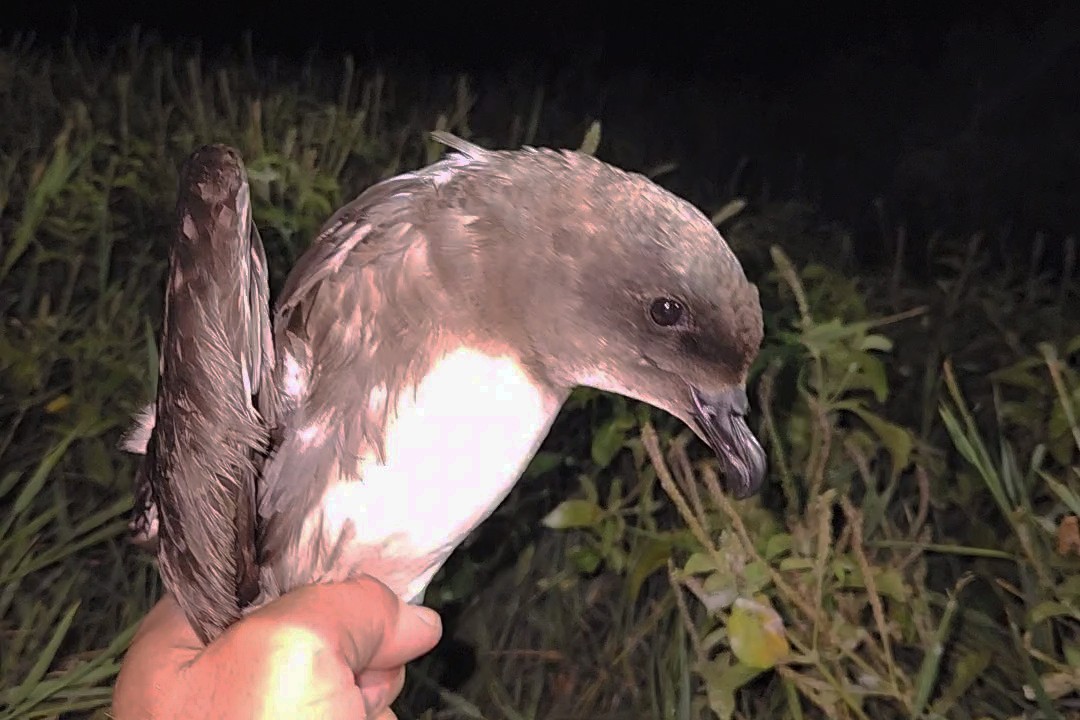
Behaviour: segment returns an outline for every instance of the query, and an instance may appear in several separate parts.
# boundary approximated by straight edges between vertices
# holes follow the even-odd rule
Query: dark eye
[[[684,306],[677,300],[670,298],[660,298],[653,300],[649,308],[649,315],[653,322],[660,326],[669,327],[678,324],[683,317],[684,313]]]

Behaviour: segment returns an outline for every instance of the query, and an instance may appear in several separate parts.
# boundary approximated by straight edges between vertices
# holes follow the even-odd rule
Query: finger
[[[142,642],[150,642],[162,649],[166,647],[182,647],[186,649],[198,649],[202,646],[181,609],[172,595],[165,594],[151,610],[141,623],[132,643],[133,646]]]
[[[269,621],[268,625],[288,634],[297,629],[330,649],[357,674],[366,669],[395,669],[432,649],[441,637],[441,621],[437,613],[427,608],[406,605],[384,585],[370,578],[361,578],[350,582],[307,586],[290,592],[251,616],[261,616]]]
[[[201,646],[181,610],[172,597],[165,595],[151,610],[140,624],[122,664],[113,692],[113,715],[119,719],[151,716],[157,714],[154,708],[167,701],[166,695],[181,667],[199,653]]]
[[[171,595],[164,595],[144,618],[134,636],[126,656],[124,666],[137,669],[148,665],[169,667],[179,665],[193,658],[202,650],[202,646],[179,606]]]
[[[376,651],[367,663],[368,669],[395,669],[425,654],[435,647],[441,637],[442,631],[441,618],[434,610],[421,606],[410,605],[398,600],[396,616],[387,629]]]
[[[361,694],[366,709],[369,715],[378,716],[376,711],[382,711],[389,708],[404,687],[405,675],[404,666],[391,670],[369,670],[361,673],[356,680],[356,684]]]

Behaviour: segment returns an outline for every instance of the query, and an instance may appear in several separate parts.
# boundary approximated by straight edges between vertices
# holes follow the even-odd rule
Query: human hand
[[[165,596],[144,619],[124,660],[113,694],[113,715],[118,720],[192,718],[228,720],[272,718],[347,718],[351,720],[392,720],[395,716],[388,707],[402,690],[405,664],[432,649],[441,635],[441,618],[429,608],[406,605],[386,587],[369,577],[352,582],[301,587],[243,618],[206,647],[202,647],[173,597]]]

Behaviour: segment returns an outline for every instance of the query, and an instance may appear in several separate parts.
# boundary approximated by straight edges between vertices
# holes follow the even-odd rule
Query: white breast
[[[548,432],[564,398],[535,384],[514,358],[496,357],[465,346],[441,358],[414,389],[403,392],[387,423],[385,464],[369,453],[361,459],[360,478],[340,478],[329,484],[319,510],[310,517],[304,536],[319,532],[330,547],[345,534],[347,565],[379,578],[407,600],[419,599],[431,579],[457,545],[506,497]],[[371,400],[380,400],[377,389]]]

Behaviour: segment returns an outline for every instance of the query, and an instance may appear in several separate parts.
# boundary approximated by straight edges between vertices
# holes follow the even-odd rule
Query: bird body
[[[201,572],[175,547],[192,545],[188,524],[205,520],[185,504],[186,521],[161,524],[159,558],[172,591],[198,598],[184,606],[204,641],[211,638],[244,608],[256,607],[299,585],[371,573],[407,599],[417,599],[451,552],[506,496],[537,449],[573,386],[587,385],[650,403],[681,418],[719,453],[730,489],[739,497],[755,490],[764,475],[764,454],[746,425],[745,374],[761,342],[761,313],[756,290],[710,222],[697,209],[648,180],[577,153],[546,150],[488,151],[442,133],[440,139],[458,151],[435,165],[376,184],[333,215],[290,273],[273,314],[273,341],[252,365],[251,340],[238,344],[234,362],[248,382],[229,385],[227,391],[258,411],[268,438],[266,452],[256,454],[254,529],[238,524],[237,533],[254,539],[259,592],[256,599],[223,602],[230,612],[217,615],[206,610],[238,575],[220,568],[218,584],[184,585]],[[197,323],[188,347],[162,344],[163,363],[189,362],[212,337],[212,328],[199,338]],[[266,326],[255,293],[240,294],[239,305],[254,308],[251,325],[230,331],[245,337]],[[131,435],[174,450],[171,467],[183,466],[184,445],[167,445],[156,427]],[[157,505],[173,501],[157,490],[177,483],[146,472]],[[208,477],[191,486],[235,485]],[[171,394],[159,392],[158,420]],[[198,562],[217,562],[205,553]]]
[[[442,355],[419,381],[399,394],[395,409],[389,411],[382,457],[369,448],[361,458],[354,476],[339,474],[328,481],[285,561],[264,569],[264,587],[270,597],[302,582],[342,580],[358,572],[374,575],[406,600],[420,599],[429,581],[457,545],[504,500],[545,438],[564,398],[534,382],[516,359],[462,345]],[[317,550],[334,546],[340,542],[334,553]]]

